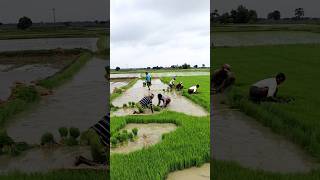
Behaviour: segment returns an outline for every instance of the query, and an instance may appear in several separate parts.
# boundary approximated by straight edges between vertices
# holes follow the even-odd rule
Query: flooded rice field
[[[130,80],[123,79],[119,80],[115,80],[115,79],[111,81],[110,82],[110,93],[111,93],[113,92],[115,88],[120,88],[127,85],[128,84]]]
[[[181,170],[174,172],[168,174],[167,180],[210,180],[210,163],[206,163],[200,167],[194,167],[183,170]]]
[[[307,172],[316,166],[313,159],[304,152],[296,145],[290,142],[283,137],[275,134],[269,129],[263,126],[254,119],[235,109],[231,109],[227,106],[221,103],[224,97],[220,96],[213,97],[215,106],[212,110],[211,118],[212,122],[211,132],[213,132],[213,142],[211,147],[213,151],[213,158],[219,160],[234,161],[245,167],[248,167],[256,169],[262,169],[267,171],[282,172]]]
[[[231,46],[229,47],[238,46],[243,46],[266,45],[289,44],[316,44],[320,43],[320,33],[305,32],[293,31],[265,31],[263,32],[217,32],[213,33],[211,37],[213,42],[214,46]]]
[[[40,38],[38,39],[22,39],[4,40],[0,40],[0,52],[11,51],[33,50],[38,50],[40,46],[41,48],[42,49],[54,49],[58,48],[67,49],[81,48],[88,49],[94,51],[98,50],[96,45],[98,38]]]
[[[85,130],[95,124],[106,112],[106,99],[101,97],[106,97],[107,89],[107,84],[104,77],[105,72],[104,68],[105,60],[93,58],[85,65],[75,77],[64,85],[55,90],[54,91],[53,95],[44,97],[37,106],[33,107],[14,118],[6,127],[9,135],[16,141],[24,141],[31,144],[40,142],[41,135],[47,132],[52,132],[58,140],[58,128],[63,126],[68,127],[72,126],[78,128],[82,131]]]
[[[110,152],[112,153],[110,154],[117,153],[128,153],[145,148],[151,146],[160,142],[163,134],[171,132],[175,130],[176,130],[177,126],[175,124],[167,123],[151,123],[145,124],[129,123],[131,124],[127,124],[124,128],[120,130],[120,132],[125,129],[129,132],[134,128],[138,128],[138,133],[137,138],[138,139],[133,142],[129,141],[128,143],[115,148],[111,148]]]
[[[141,78],[141,73],[130,73],[126,74],[110,74],[110,79],[126,78]]]
[[[35,172],[46,172],[52,170],[61,169],[65,169],[74,168],[75,158],[80,155],[89,158],[91,157],[90,152],[90,147],[83,147],[77,146],[79,147],[61,147],[52,149],[48,148],[49,149],[43,149],[39,148],[30,150],[16,157],[13,157],[5,155],[0,156],[0,173],[12,172],[13,171],[18,170],[21,172],[26,172],[30,173]]]
[[[53,67],[50,65],[36,64],[32,64],[34,65],[27,65],[16,68],[12,68],[12,66],[8,65],[0,71],[0,98],[1,100],[5,100],[10,96],[11,92],[11,88],[14,84],[16,82],[20,82],[28,84],[32,81],[43,79],[54,74],[60,70],[60,69]],[[12,69],[10,70],[8,72],[8,69]]]
[[[142,80],[138,80],[131,88],[126,91],[119,97],[115,99],[112,103],[114,106],[121,107],[126,103],[131,102],[136,102],[140,101],[143,97],[151,93],[153,93],[155,96],[153,100],[153,104],[156,105],[158,104],[157,93],[161,93],[170,97],[171,98],[171,102],[170,103],[167,107],[168,110],[173,111],[184,113],[188,115],[199,116],[205,116],[209,113],[200,106],[196,104],[184,97],[180,94],[182,92],[165,92],[163,91],[167,89],[168,85],[162,83],[160,79],[154,79],[152,82],[151,91],[149,91],[147,87],[143,87],[143,82]],[[117,116],[123,115],[123,116],[132,114],[132,111],[129,110],[125,111],[120,109],[113,114],[113,113],[110,115],[119,115]],[[123,114],[120,113],[123,112]]]
[[[182,76],[203,76],[208,75],[211,73],[208,71],[201,71],[197,72],[167,72],[155,73],[151,73],[151,76],[154,78],[165,77]],[[110,74],[110,78],[112,79],[121,78],[140,78],[145,77],[145,74],[143,73],[124,73],[122,74]]]

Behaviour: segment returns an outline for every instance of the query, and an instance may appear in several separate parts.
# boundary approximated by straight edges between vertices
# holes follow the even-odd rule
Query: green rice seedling
[[[158,112],[162,110],[161,109],[159,106],[154,106],[153,104],[153,110]]]
[[[133,135],[136,136],[138,135],[138,129],[137,128],[133,128],[132,131]]]
[[[140,103],[137,103],[135,104],[137,109],[138,109],[139,113],[144,113],[144,109],[141,105]]]
[[[120,136],[120,140],[121,144],[122,142],[126,142],[128,139],[128,134],[126,133],[121,133]]]
[[[51,145],[55,143],[54,137],[52,133],[46,132],[48,133],[44,133],[41,138],[41,145]]]
[[[67,138],[69,131],[68,133],[68,128],[64,127],[60,127],[59,130],[58,129],[61,139],[63,139]]]
[[[117,138],[112,136],[110,139],[111,145],[114,149],[115,146],[116,148],[117,146],[118,141]]]
[[[134,141],[134,136],[132,132],[130,132],[129,134],[128,132],[128,137],[130,141]]]
[[[127,104],[123,104],[123,108],[127,108],[129,106]]]
[[[69,130],[70,137],[75,138],[73,139],[77,139],[80,135],[80,131],[79,128],[71,127]]]

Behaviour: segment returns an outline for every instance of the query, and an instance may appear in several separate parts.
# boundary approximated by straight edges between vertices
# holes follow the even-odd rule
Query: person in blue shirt
[[[151,77],[150,73],[146,72],[146,84],[149,90],[150,90],[151,82]]]

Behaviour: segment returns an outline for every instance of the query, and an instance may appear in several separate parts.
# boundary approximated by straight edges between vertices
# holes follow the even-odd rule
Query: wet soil
[[[4,40],[0,40],[0,52],[11,51],[33,50],[44,49],[54,49],[58,48],[67,49],[81,48],[88,49],[94,51],[98,50],[97,49],[96,45],[98,38],[41,38],[37,39],[22,39]]]
[[[129,80],[115,81],[114,80],[110,82],[110,93],[112,93],[113,92],[115,88],[120,88],[127,85],[129,82]]]
[[[53,95],[44,97],[37,106],[31,108],[27,111],[21,113],[8,124],[6,126],[9,135],[16,141],[25,141],[30,144],[39,143],[41,137],[45,132],[49,132],[53,133],[56,139],[59,139],[58,130],[61,127],[78,127],[81,131],[86,130],[93,125],[107,112],[106,109],[107,102],[106,95],[108,91],[106,82],[104,76],[105,72],[104,68],[105,60],[94,58],[88,62],[73,79],[54,91]]]
[[[245,167],[256,169],[260,169],[268,171],[281,172],[309,172],[315,165],[315,161],[296,145],[290,142],[282,136],[277,135],[267,128],[260,124],[254,119],[235,109],[231,109],[226,105],[222,104],[224,97],[221,95],[211,96],[214,102],[214,106],[211,110],[211,132],[213,140],[211,148],[213,153],[212,158],[219,160],[234,161]]]
[[[178,171],[170,173],[169,174],[167,178],[167,180],[210,180],[210,165],[208,162],[200,167],[194,167],[183,170]]]
[[[171,98],[171,102],[170,103],[167,107],[168,110],[173,111],[184,113],[188,115],[199,116],[204,116],[208,115],[208,111],[207,113],[203,108],[184,97],[180,94],[182,92],[165,92],[163,91],[167,89],[168,85],[162,83],[160,79],[154,79],[152,82],[151,90],[149,91],[147,87],[143,87],[143,82],[142,80],[138,80],[136,84],[135,84],[121,95],[121,96],[115,99],[112,103],[114,105],[118,107],[122,107],[124,103],[132,102],[136,102],[140,101],[143,97],[149,95],[147,94],[153,93],[155,96],[153,100],[153,104],[156,105],[158,104],[157,93],[161,93]],[[118,110],[113,114],[111,115],[117,114],[118,116],[123,115],[123,116],[132,114],[131,111]],[[123,114],[120,113],[122,112]]]
[[[36,172],[45,172],[57,169],[74,168],[75,158],[80,155],[90,159],[91,158],[90,151],[90,147],[83,147],[77,146],[79,147],[62,147],[50,149],[50,148],[44,149],[46,148],[38,148],[30,150],[18,156],[13,157],[6,155],[0,156],[0,173],[9,172],[16,170],[18,170],[21,172],[29,172],[27,173]]]
[[[129,153],[135,151],[151,146],[160,142],[163,134],[171,132],[175,130],[176,130],[177,126],[175,124],[167,123],[153,123],[143,124],[129,123],[131,124],[127,124],[124,128],[120,130],[120,132],[125,129],[129,132],[131,132],[133,128],[138,128],[138,132],[137,139],[133,142],[129,141],[127,144],[119,145],[119,147],[113,148],[110,149],[111,154],[116,153]]]

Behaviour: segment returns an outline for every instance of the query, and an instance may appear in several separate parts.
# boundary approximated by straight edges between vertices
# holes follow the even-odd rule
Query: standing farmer
[[[150,90],[151,82],[151,77],[150,73],[146,72],[146,84],[149,90]]]

